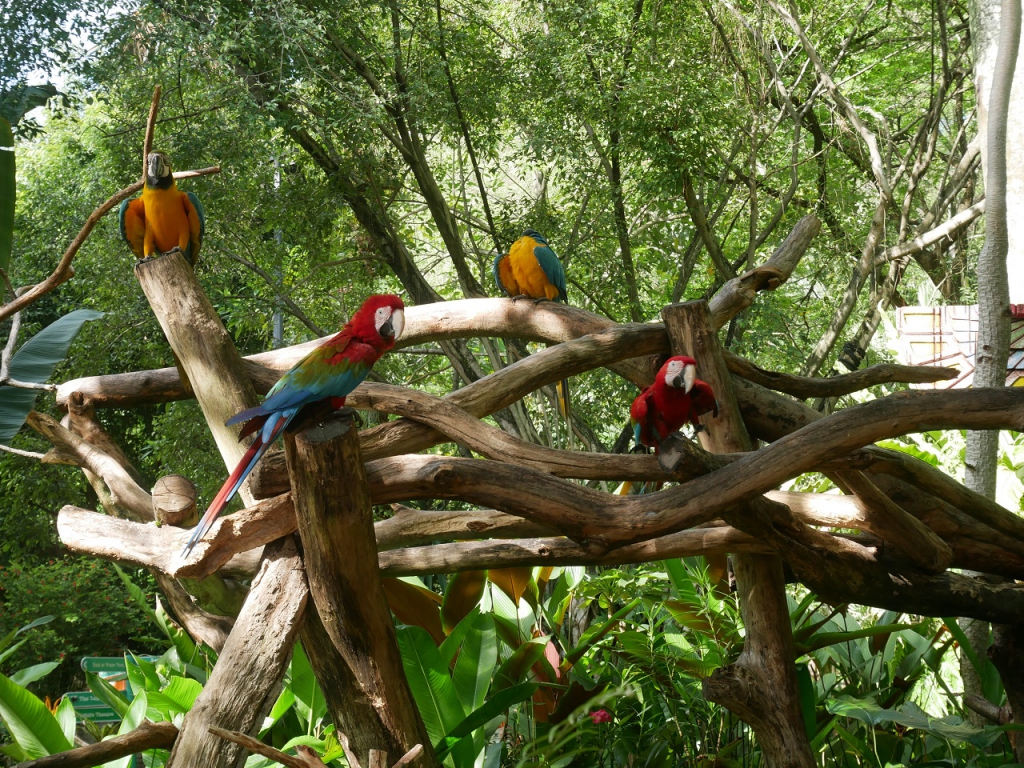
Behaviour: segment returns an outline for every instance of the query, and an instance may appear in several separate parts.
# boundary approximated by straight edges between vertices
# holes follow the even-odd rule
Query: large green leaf
[[[398,629],[397,636],[405,673],[431,742],[436,743],[440,741],[465,718],[465,713],[441,655],[429,634],[420,627],[406,626]],[[472,766],[474,758],[472,743],[452,751],[456,766]]]
[[[326,705],[323,695],[301,643],[297,643],[294,648],[290,669],[290,685],[294,698],[294,705],[297,713],[306,727],[307,734],[313,734],[318,722],[326,712]]]
[[[12,649],[7,648],[17,635],[34,628],[48,623],[54,620],[55,616],[49,615],[38,618],[26,625],[11,631],[4,638],[0,639],[0,650],[4,651],[0,655],[0,662],[8,658],[11,653],[24,642],[24,640]]]
[[[128,711],[130,704],[125,694],[115,688],[108,682],[97,674],[90,672],[86,672],[87,685],[91,692],[102,702],[116,712],[119,717],[123,719]]]
[[[12,248],[16,192],[16,176],[14,143],[11,125],[6,118],[0,117],[0,269],[8,273]],[[5,289],[0,288],[0,304],[9,299],[4,294]]]
[[[61,663],[58,661],[41,663],[19,670],[11,675],[11,681],[20,686],[27,686],[28,684],[40,679],[55,669]]]
[[[71,745],[64,735],[60,725],[45,704],[27,690],[16,685],[7,677],[0,673],[0,715],[12,737],[28,758],[33,759],[70,750]]]
[[[484,702],[497,659],[497,637],[493,620],[490,614],[477,614],[475,621],[461,644],[461,649],[452,674],[452,679],[464,711],[471,712],[480,707]]]
[[[73,743],[77,724],[77,717],[71,697],[62,697],[55,713],[55,717],[65,737],[69,743]]]
[[[50,377],[58,364],[66,357],[71,344],[85,322],[102,317],[104,313],[86,309],[78,309],[64,316],[48,326],[26,342],[11,358],[10,375],[12,379],[32,383],[43,383]],[[0,386],[0,443],[8,444],[21,427],[35,402],[39,390]]]
[[[118,735],[124,735],[137,728],[145,718],[149,707],[146,692],[141,692],[134,699],[128,711],[122,720],[118,730]],[[131,768],[134,755],[128,755],[103,764],[103,768]]]
[[[536,683],[521,683],[499,692],[476,709],[446,735],[443,740],[435,744],[435,751],[438,761],[442,761],[452,751],[462,743],[467,743],[474,731],[481,728],[514,705],[529,699],[540,686]]]

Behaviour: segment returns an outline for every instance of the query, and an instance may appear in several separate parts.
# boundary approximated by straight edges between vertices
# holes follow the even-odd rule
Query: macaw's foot
[[[171,249],[163,254],[164,255],[168,255],[176,252],[182,254],[183,256],[185,255],[181,248],[177,246],[176,246]]]
[[[527,299],[530,297],[525,294],[520,294],[518,295],[510,298],[513,302],[514,303],[521,299]]]
[[[145,264],[154,260],[160,255],[155,253],[154,255],[147,256],[143,258],[136,261],[136,268],[140,265]]]
[[[335,413],[341,417],[350,418],[356,423],[357,428],[361,429],[364,425],[363,419],[357,410],[348,406],[344,406],[335,412]]]
[[[534,302],[535,306],[543,302],[548,302],[552,300],[545,297],[540,297],[534,300]]]
[[[709,435],[710,433],[705,425],[701,424],[694,425],[694,431],[695,435],[699,434],[702,432],[707,432]]]
[[[631,454],[640,454],[647,455],[651,452],[648,447],[642,444],[636,444],[630,451]]]

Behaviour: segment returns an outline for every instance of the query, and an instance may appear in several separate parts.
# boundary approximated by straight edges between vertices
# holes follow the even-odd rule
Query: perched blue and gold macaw
[[[148,155],[145,185],[141,197],[122,202],[119,212],[120,233],[139,260],[147,260],[179,248],[192,267],[196,264],[205,229],[205,212],[197,196],[190,192],[182,192],[177,188],[169,159],[163,152],[153,152]]]
[[[535,230],[525,229],[521,237],[512,244],[507,255],[498,254],[493,263],[493,274],[500,289],[515,301],[521,298],[532,298],[537,303],[546,300],[568,303],[564,267],[544,237]],[[569,407],[569,393],[567,379],[558,383],[559,405],[563,417],[568,419]]]
[[[331,407],[337,409],[344,406],[346,396],[364,380],[377,360],[394,346],[404,327],[404,303],[396,294],[370,295],[341,331],[324,342],[294,366],[271,388],[262,404],[239,413],[227,420],[226,425],[244,423],[239,439],[254,433],[255,438],[212,502],[193,532],[182,553],[184,558],[213,524],[217,517],[230,501],[271,444],[304,407],[330,400]]]
[[[526,229],[520,238],[514,242],[506,255],[498,255],[493,264],[493,272],[499,288],[514,300],[520,298],[531,298],[537,301],[547,300],[567,302],[566,279],[563,266],[545,238],[533,229]]]

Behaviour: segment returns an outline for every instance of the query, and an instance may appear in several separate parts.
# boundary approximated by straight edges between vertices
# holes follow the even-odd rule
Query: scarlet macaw
[[[536,303],[545,300],[567,303],[566,279],[564,267],[544,237],[535,230],[525,229],[521,237],[512,244],[508,254],[496,256],[492,266],[495,280],[501,290],[515,301],[521,298],[532,298]],[[558,384],[559,404],[563,416],[568,419],[569,407],[568,381],[563,380]]]
[[[671,434],[679,430],[686,422],[690,422],[698,432],[703,429],[698,420],[699,416],[712,411],[717,417],[719,407],[712,388],[709,384],[696,378],[696,360],[688,356],[675,356],[667,360],[656,375],[654,383],[643,390],[633,401],[630,411],[630,417],[636,443],[659,451],[661,443]],[[617,493],[624,495],[629,493],[633,483],[627,481],[621,485]],[[654,490],[661,487],[660,481]]]
[[[120,233],[139,260],[149,259],[178,248],[193,267],[196,263],[205,229],[205,212],[197,196],[190,192],[182,192],[177,188],[168,157],[163,152],[153,152],[148,155],[145,185],[141,197],[123,201],[119,210]]]
[[[233,497],[269,446],[305,406],[329,399],[335,409],[342,407],[348,394],[363,381],[376,361],[392,347],[404,328],[404,304],[396,294],[370,296],[340,332],[323,343],[294,366],[274,385],[261,405],[238,413],[227,421],[227,425],[245,422],[239,438],[255,433],[256,437],[203,516],[183,550],[182,558],[188,554]]]

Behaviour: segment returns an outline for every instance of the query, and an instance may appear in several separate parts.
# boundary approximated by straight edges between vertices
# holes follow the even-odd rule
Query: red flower
[[[602,708],[593,711],[588,714],[594,724],[598,725],[604,723],[611,722],[613,718],[611,713]]]

